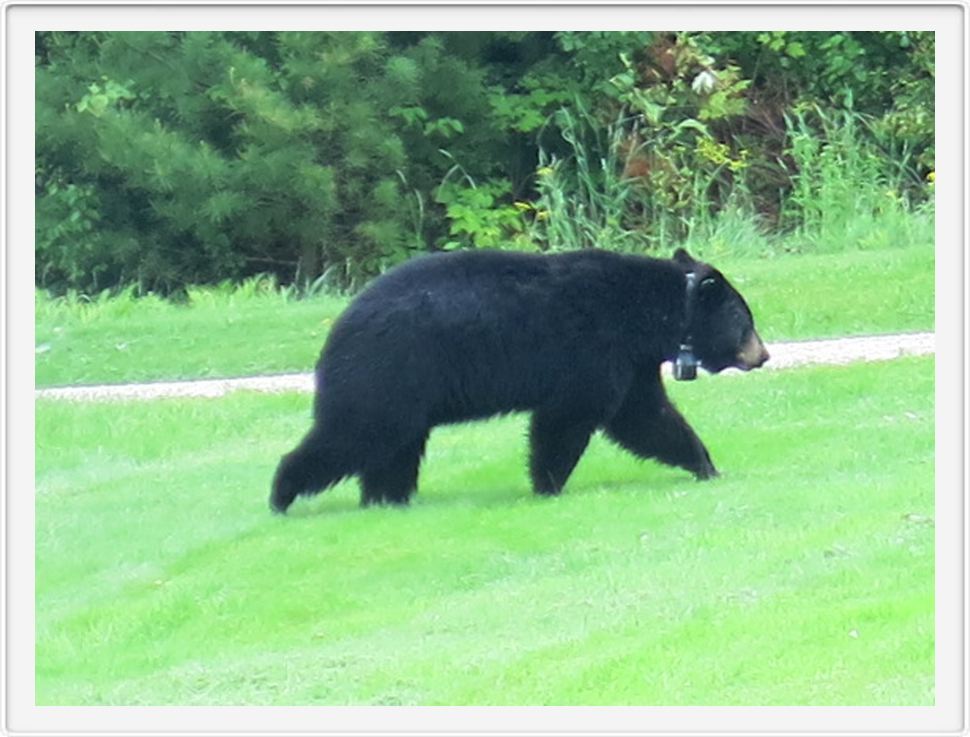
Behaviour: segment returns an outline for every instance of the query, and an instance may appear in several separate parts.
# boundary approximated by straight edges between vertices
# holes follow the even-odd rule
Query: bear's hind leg
[[[420,464],[424,453],[427,438],[427,433],[419,439],[403,446],[384,462],[369,466],[360,473],[361,493],[361,506],[384,503],[404,505],[409,503],[411,494],[416,490]]]
[[[294,450],[283,456],[277,468],[274,478],[269,502],[272,510],[278,513],[284,513],[298,495],[309,495],[317,493],[344,478],[348,473],[336,460],[335,454],[328,448],[321,433],[314,428]]]
[[[704,444],[667,397],[658,375],[655,380],[650,377],[635,384],[614,416],[604,426],[607,436],[629,451],[642,458],[652,458],[666,464],[680,467],[691,472],[700,480],[712,478],[719,475]]]
[[[530,430],[531,453],[530,458],[530,469],[534,492],[543,495],[554,495],[559,494],[587,446],[596,423],[585,420],[569,420],[538,411],[533,414]]]

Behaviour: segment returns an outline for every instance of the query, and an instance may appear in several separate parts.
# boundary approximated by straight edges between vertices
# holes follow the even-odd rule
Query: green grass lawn
[[[331,324],[347,302],[332,296],[292,302],[273,290],[241,289],[235,290],[195,290],[189,306],[179,306],[157,299],[121,298],[92,303],[57,301],[38,296],[36,327],[36,382],[38,386],[205,377],[245,376],[250,374],[311,370]],[[735,256],[714,261],[748,298],[762,336],[767,340],[832,337],[852,334],[928,330],[934,329],[934,253],[932,243],[905,248],[822,255],[791,255],[768,259]]]
[[[38,704],[354,704],[930,705],[934,703],[934,383],[932,358],[713,377],[670,389],[710,449],[724,477],[699,484],[680,471],[638,461],[596,437],[561,498],[537,499],[528,491],[524,417],[438,429],[431,437],[417,499],[409,509],[358,508],[355,482],[294,505],[288,517],[271,516],[265,502],[275,461],[308,429],[310,396],[238,394],[219,399],[106,404],[37,401],[36,550],[36,698]],[[756,310],[783,317],[787,305],[766,262],[748,273]],[[298,353],[327,310],[300,304],[280,306],[284,321],[305,319]],[[172,311],[172,331],[154,337],[174,351],[187,317]],[[71,378],[54,348],[43,374],[52,383]],[[829,277],[818,273],[796,286],[817,295]],[[201,321],[218,346],[233,331]],[[304,368],[260,354],[259,368]],[[189,347],[183,372],[196,371],[203,352]],[[930,327],[919,315],[926,307],[916,300],[911,327]],[[826,324],[819,304],[808,335]],[[76,378],[123,378],[102,370]],[[155,368],[166,376],[179,357]],[[876,266],[857,256],[860,274]],[[810,326],[791,317],[785,330]],[[857,296],[832,291],[850,305]]]

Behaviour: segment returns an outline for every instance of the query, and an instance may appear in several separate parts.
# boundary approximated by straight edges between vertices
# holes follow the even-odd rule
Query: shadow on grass
[[[599,481],[584,478],[577,483],[568,485],[561,495],[549,497],[536,494],[523,483],[493,485],[484,481],[467,485],[434,483],[414,494],[409,505],[378,505],[367,507],[361,507],[356,480],[343,481],[333,488],[314,496],[298,499],[282,518],[305,519],[391,513],[406,514],[415,511],[437,509],[477,508],[483,510],[520,507],[530,508],[610,495],[642,496],[644,500],[654,500],[687,494],[696,489],[713,489],[726,479],[714,479],[701,483],[683,471],[664,467],[650,468],[645,461],[642,467],[650,469],[638,479],[632,479],[627,476]],[[271,514],[267,505],[267,516]]]

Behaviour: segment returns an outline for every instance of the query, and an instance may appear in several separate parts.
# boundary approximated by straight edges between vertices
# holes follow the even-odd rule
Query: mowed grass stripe
[[[411,509],[360,509],[353,481],[297,505],[285,519],[266,511],[267,486],[277,459],[309,426],[309,396],[236,394],[224,398],[101,405],[37,402],[37,702],[48,704],[933,704],[933,359],[907,358],[886,363],[754,373],[739,379],[708,378],[669,389],[707,444],[724,477],[701,485],[680,471],[634,459],[596,437],[560,499],[533,498],[525,470],[525,417],[436,429],[429,446],[419,493]]]

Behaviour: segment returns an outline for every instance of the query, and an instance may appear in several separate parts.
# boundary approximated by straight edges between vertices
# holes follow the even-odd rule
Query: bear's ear
[[[688,266],[697,263],[684,248],[678,248],[673,255],[673,260],[677,263]]]

